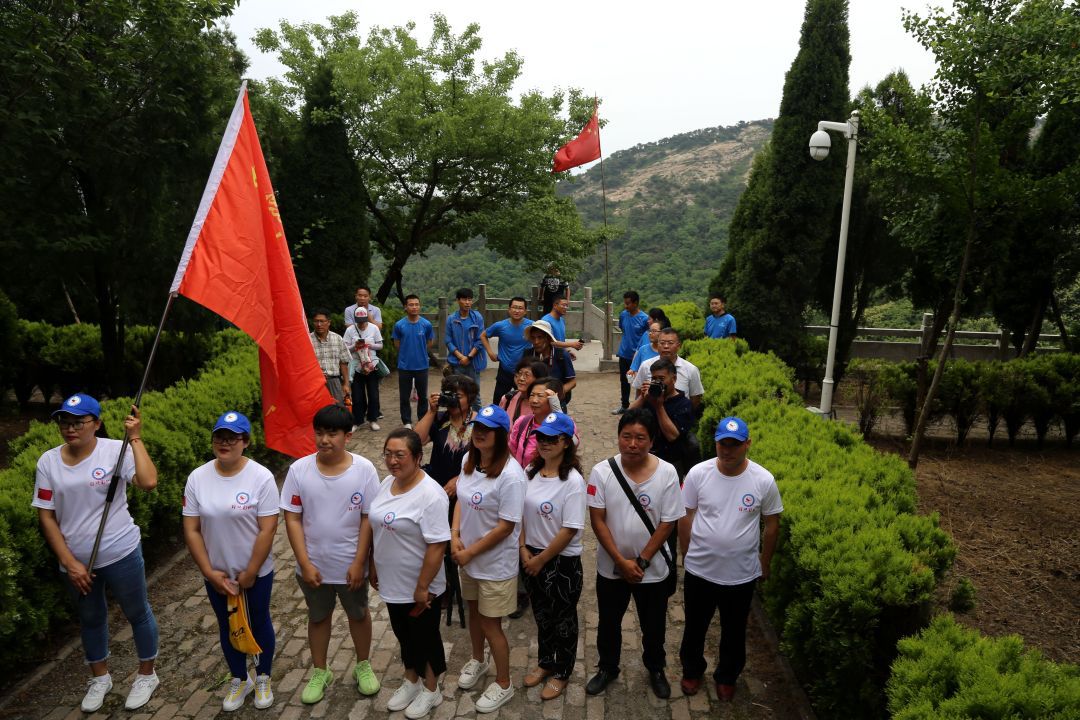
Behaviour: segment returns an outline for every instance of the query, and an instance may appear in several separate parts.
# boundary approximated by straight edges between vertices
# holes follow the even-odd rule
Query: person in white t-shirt
[[[245,415],[231,410],[222,414],[213,425],[211,440],[214,459],[192,471],[188,477],[183,498],[183,531],[189,552],[203,576],[208,598],[218,620],[220,644],[232,677],[223,700],[223,711],[235,711],[242,706],[247,695],[255,692],[255,708],[264,709],[274,704],[270,681],[276,634],[269,614],[274,575],[271,551],[278,522],[279,500],[274,476],[267,468],[245,456],[243,451],[250,445],[251,423]],[[236,596],[245,593],[252,636],[262,652],[257,657],[254,677],[249,673],[246,656],[231,646],[227,595]]]
[[[632,386],[639,395],[647,391],[651,376],[651,366],[658,358],[664,358],[675,364],[676,370],[675,388],[683,393],[690,399],[695,411],[699,411],[704,392],[699,369],[690,362],[679,356],[681,341],[677,331],[670,327],[665,327],[660,332],[657,343],[658,356],[642,362],[632,382]]]
[[[596,590],[599,615],[597,635],[598,671],[585,687],[588,694],[597,695],[618,677],[622,643],[621,623],[632,597],[635,603],[642,635],[642,659],[654,694],[663,699],[670,697],[670,687],[664,672],[666,660],[664,641],[669,590],[667,580],[670,571],[662,549],[684,511],[675,467],[649,453],[659,429],[652,412],[632,407],[620,417],[618,428],[618,454],[614,459],[637,502],[632,503],[608,461],[599,462],[591,471],[586,494],[592,527],[598,541]],[[643,508],[654,529],[651,535],[636,506]]]
[[[159,684],[154,662],[158,653],[158,625],[148,602],[140,532],[128,511],[127,483],[148,492],[157,486],[157,471],[142,442],[140,412],[134,404],[123,423],[131,445],[119,468],[119,480],[93,568],[88,567],[111,479],[123,442],[96,435],[102,428],[100,404],[93,397],[80,393],[69,397],[53,415],[65,443],[47,451],[38,459],[32,507],[36,508],[44,539],[58,559],[66,587],[76,607],[85,659],[93,675],[81,705],[83,712],[94,712],[100,709],[113,684],[108,668],[109,642],[106,586],[120,605],[132,629],[139,663],[138,672],[124,707],[134,710],[146,704]]]
[[[406,717],[413,719],[424,717],[443,700],[438,678],[446,671],[446,660],[440,632],[440,601],[447,588],[444,560],[445,549],[450,538],[448,494],[422,467],[422,444],[418,434],[409,428],[399,428],[390,432],[384,444],[383,459],[390,473],[383,481],[371,506],[370,519],[365,528],[372,533],[373,561],[370,580],[386,604],[392,629],[398,640],[406,678],[388,701],[387,709],[392,712],[404,710]]]
[[[476,702],[477,712],[492,712],[509,701],[515,695],[510,675],[508,642],[501,626],[502,618],[515,610],[518,569],[518,543],[526,483],[523,469],[510,454],[508,445],[509,419],[505,410],[490,404],[478,412],[473,420],[469,451],[463,462],[457,485],[458,502],[454,512],[451,543],[452,558],[461,569],[461,592],[469,607],[469,628],[473,655],[459,673],[458,687],[469,690],[489,671],[490,663],[485,661],[484,644],[486,639],[496,670],[496,677]]]
[[[687,513],[679,525],[680,548],[684,556],[684,605],[686,621],[680,652],[683,669],[682,688],[687,696],[697,693],[707,666],[704,654],[705,639],[714,611],[719,611],[721,630],[717,664],[713,674],[719,698],[729,701],[733,698],[737,679],[745,664],[745,639],[747,619],[757,578],[768,579],[771,561],[776,546],[783,508],[777,485],[771,473],[746,457],[751,443],[746,423],[736,416],[720,420],[714,436],[716,443],[716,459],[699,463],[687,473],[682,491]]]
[[[369,549],[363,528],[368,522],[368,511],[378,489],[378,478],[373,464],[365,458],[347,451],[345,446],[352,436],[353,416],[343,405],[335,404],[321,408],[314,416],[313,422],[317,452],[292,463],[282,487],[280,506],[285,512],[287,534],[297,562],[296,578],[308,607],[308,636],[313,666],[312,674],[301,696],[303,704],[320,702],[333,679],[327,657],[336,597],[345,611],[357,657],[353,673],[361,695],[375,695],[381,687],[369,661],[372,628],[368,604],[366,565]]]
[[[528,478],[519,551],[537,630],[538,646],[538,667],[524,678],[524,687],[531,687],[544,683],[540,696],[542,700],[552,700],[563,694],[574,668],[579,636],[577,606],[583,586],[582,553],[582,534],[586,515],[585,488],[575,440],[575,422],[566,414],[553,412],[533,431],[537,439],[538,457],[525,471]]]
[[[349,371],[353,390],[354,414],[358,427],[369,421],[372,432],[381,430],[377,420],[381,416],[379,392],[380,376],[377,369],[378,353],[385,346],[380,328],[369,322],[369,316],[364,307],[357,307],[353,315],[355,322],[347,327],[344,333],[343,340],[350,353],[350,364]]]

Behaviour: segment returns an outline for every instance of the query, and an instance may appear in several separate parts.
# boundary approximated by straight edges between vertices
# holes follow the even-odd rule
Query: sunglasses
[[[539,444],[557,444],[563,435],[550,435],[543,433],[536,433],[535,437]]]

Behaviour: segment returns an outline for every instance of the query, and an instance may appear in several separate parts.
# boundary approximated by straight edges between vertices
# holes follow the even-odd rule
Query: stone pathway
[[[135,670],[130,629],[117,611],[113,617],[112,665],[114,688],[101,711],[89,717],[79,710],[86,675],[78,639],[67,644],[55,660],[42,666],[0,700],[0,718],[167,720],[173,718],[204,720],[215,717],[262,718],[400,719],[404,713],[387,713],[386,703],[402,677],[398,647],[381,600],[372,592],[373,636],[371,661],[384,687],[374,699],[361,697],[351,679],[355,658],[343,613],[337,609],[329,654],[336,680],[323,701],[313,706],[301,705],[300,695],[309,670],[310,657],[306,637],[306,605],[293,578],[294,560],[281,522],[274,548],[276,579],[271,610],[277,630],[277,649],[273,671],[274,707],[264,711],[254,709],[250,700],[235,714],[220,711],[227,671],[218,643],[215,618],[206,599],[201,577],[184,550],[150,576],[150,597],[162,632],[158,671],[162,684],[148,705],[136,713],[123,710],[123,702]],[[631,608],[624,621],[624,647],[621,676],[602,696],[588,697],[583,690],[596,664],[595,538],[587,529],[584,558],[586,583],[579,610],[582,621],[577,665],[569,687],[561,698],[542,703],[538,687],[526,690],[521,685],[522,676],[536,664],[536,630],[531,614],[504,623],[511,648],[512,678],[517,691],[512,702],[486,717],[498,719],[635,720],[718,718],[810,718],[807,702],[775,649],[775,640],[759,609],[752,613],[748,647],[748,663],[733,703],[720,703],[710,681],[697,696],[684,697],[679,688],[678,648],[683,628],[682,587],[670,602],[666,644],[672,699],[659,701],[650,691],[640,659],[640,641],[636,617]],[[579,425],[584,469],[616,453],[616,419],[609,414],[619,395],[616,374],[583,373],[573,394],[572,413]],[[478,717],[473,704],[494,673],[468,693],[456,689],[457,672],[470,656],[468,633],[459,626],[456,610],[453,625],[441,629],[450,669],[442,682],[444,701],[431,715],[435,720]],[[382,383],[383,431],[358,430],[349,448],[371,459],[378,458],[388,429],[398,426],[396,381]],[[495,371],[487,370],[482,379],[482,398],[491,397]],[[713,666],[718,629],[714,620],[706,649]],[[432,372],[431,387],[438,387],[439,374]]]

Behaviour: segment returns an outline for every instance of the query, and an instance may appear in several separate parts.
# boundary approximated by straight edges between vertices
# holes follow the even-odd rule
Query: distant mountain
[[[609,245],[611,294],[618,306],[625,289],[637,289],[648,306],[680,300],[702,301],[727,247],[727,227],[739,195],[743,192],[753,156],[770,137],[773,120],[762,120],[730,126],[703,129],[635,146],[603,158],[609,223],[625,228],[625,233]],[[431,249],[426,257],[412,257],[404,269],[405,292],[419,292],[427,309],[433,307],[438,295],[452,299],[455,288],[487,282],[489,296],[502,297],[527,291],[541,279],[526,271],[523,262],[506,260],[485,249],[482,240],[473,240],[453,250],[440,246]],[[559,193],[571,196],[588,226],[603,224],[600,164],[560,185]],[[585,286],[591,286],[598,305],[604,294],[604,255],[602,247],[586,263],[585,269],[571,284],[576,295]],[[384,260],[374,257],[371,283],[382,280]]]

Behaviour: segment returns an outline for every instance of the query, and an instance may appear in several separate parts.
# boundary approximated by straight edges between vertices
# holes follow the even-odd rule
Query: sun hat
[[[82,393],[78,393],[69,397],[62,403],[61,407],[50,415],[54,417],[60,414],[68,414],[78,416],[86,416],[88,415],[100,418],[101,414],[101,407],[97,400],[90,396]]]
[[[526,328],[526,334],[530,333],[535,330],[545,333],[552,341],[556,340],[551,326],[549,322],[544,320],[539,320],[534,322]]]
[[[716,441],[731,438],[744,442],[749,438],[749,432],[746,423],[741,419],[737,417],[725,417],[718,424],[714,437]]]
[[[576,427],[574,421],[567,415],[561,412],[552,412],[547,415],[541,423],[533,430],[533,434],[543,434],[551,436],[565,435],[573,437],[576,431]]]
[[[247,417],[239,412],[230,410],[221,415],[214,424],[213,431],[223,430],[228,430],[238,434],[251,434],[251,424]]]
[[[479,423],[490,428],[502,428],[509,433],[510,425],[509,417],[505,410],[495,405],[488,405],[480,410],[470,423]]]

